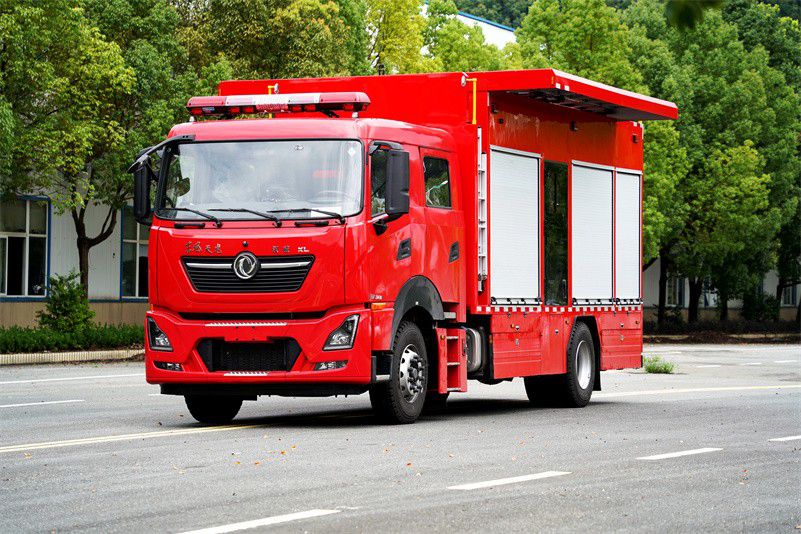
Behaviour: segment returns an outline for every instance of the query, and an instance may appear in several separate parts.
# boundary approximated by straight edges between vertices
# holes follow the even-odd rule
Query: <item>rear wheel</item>
[[[428,370],[428,363],[424,339],[419,329],[414,323],[406,321],[400,324],[393,346],[392,364],[389,381],[377,384],[370,389],[370,400],[375,413],[382,421],[395,424],[413,423],[420,416],[426,397]]]
[[[596,362],[594,345],[590,331],[586,324],[577,321],[573,328],[566,353],[567,361],[567,373],[563,375],[528,377],[524,378],[527,394],[532,404],[543,406],[556,405],[568,407],[584,407],[589,403],[594,387],[596,372]]]
[[[193,417],[198,421],[204,424],[213,425],[218,425],[230,423],[237,414],[241,407],[243,400],[237,397],[201,395],[185,395],[185,401],[188,409]]]

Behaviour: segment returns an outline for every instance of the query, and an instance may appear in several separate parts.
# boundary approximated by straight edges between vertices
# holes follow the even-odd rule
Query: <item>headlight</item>
[[[148,327],[148,338],[150,347],[152,350],[165,351],[171,351],[173,350],[170,342],[166,334],[159,328],[154,319],[148,317],[147,321]]]
[[[334,350],[349,349],[353,347],[360,315],[352,315],[347,317],[340,327],[339,327],[330,334],[322,350]]]

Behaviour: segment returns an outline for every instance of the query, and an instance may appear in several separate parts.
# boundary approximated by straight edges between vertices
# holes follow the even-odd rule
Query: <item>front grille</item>
[[[289,256],[285,257],[258,257],[261,266],[256,275],[245,281],[235,275],[232,266],[234,258],[230,257],[186,257],[182,258],[183,265],[194,288],[199,292],[230,293],[260,293],[293,292],[299,290],[306,278],[314,261],[314,256]]]
[[[247,343],[237,343],[216,339],[209,339],[201,341],[198,345],[198,352],[205,364],[208,371],[287,371],[291,370],[301,351],[297,342],[291,338],[277,339],[271,342]]]

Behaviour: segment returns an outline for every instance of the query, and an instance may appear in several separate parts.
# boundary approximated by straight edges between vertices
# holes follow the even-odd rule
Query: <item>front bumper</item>
[[[145,351],[146,377],[149,383],[162,385],[162,392],[171,394],[206,393],[253,395],[267,394],[292,395],[355,393],[364,391],[374,378],[371,345],[371,312],[363,307],[350,307],[331,310],[323,317],[310,319],[274,320],[191,320],[169,311],[156,309],[148,312],[146,320],[152,319],[170,340],[172,351],[153,350],[146,335]],[[231,343],[263,343],[294,338],[301,351],[288,370],[258,371],[210,371],[199,351],[199,346],[205,339]],[[347,317],[355,313],[360,317],[352,349],[322,350],[330,333],[339,327]],[[338,369],[315,371],[315,363],[346,360],[345,366]],[[164,369],[166,363],[180,364],[181,371]]]

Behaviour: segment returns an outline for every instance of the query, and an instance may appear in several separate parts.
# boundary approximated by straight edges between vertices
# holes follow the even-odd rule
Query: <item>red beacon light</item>
[[[260,95],[242,95],[191,97],[187,104],[187,109],[193,117],[206,116],[228,117],[236,115],[246,115],[268,113],[284,113],[321,112],[331,116],[337,111],[358,112],[365,110],[370,104],[370,98],[363,92],[333,92],[329,93],[304,93]]]

